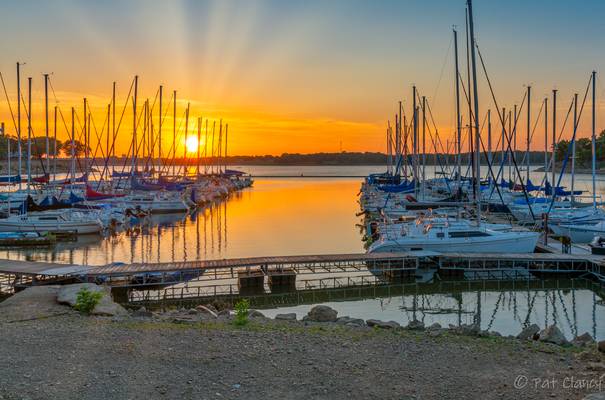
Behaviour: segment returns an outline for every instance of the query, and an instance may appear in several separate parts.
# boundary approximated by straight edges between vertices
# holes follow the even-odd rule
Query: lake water
[[[343,253],[364,252],[357,198],[361,178],[308,178],[304,176],[364,176],[372,172],[381,172],[385,168],[377,166],[291,166],[287,167],[243,166],[238,168],[254,175],[273,176],[255,179],[253,187],[234,194],[227,200],[192,214],[155,216],[144,224],[106,237],[92,236],[79,238],[77,242],[60,243],[50,250],[1,250],[0,258],[22,259],[93,265],[100,265],[115,262],[165,262],[276,255]],[[601,339],[605,339],[605,308],[600,297],[589,289],[568,289],[568,281],[561,290],[494,291],[475,291],[446,294],[401,295],[353,301],[335,301],[326,303],[337,309],[341,315],[397,321],[404,324],[416,313],[416,317],[427,323],[468,323],[477,318],[482,326],[506,334],[517,334],[526,320],[541,326],[556,320],[568,337],[587,331]],[[311,305],[265,310],[270,315],[280,312],[298,312],[300,317],[309,310]],[[590,189],[590,175],[576,175],[576,189]],[[598,178],[597,194],[605,194],[605,177]],[[544,173],[531,173],[534,183],[539,183]],[[569,187],[569,175],[562,182]],[[295,178],[280,178],[274,176],[299,176]],[[427,175],[432,177],[432,168],[428,167]]]

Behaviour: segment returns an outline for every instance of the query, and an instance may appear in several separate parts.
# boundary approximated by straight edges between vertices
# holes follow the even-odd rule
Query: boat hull
[[[534,252],[539,236],[537,233],[527,232],[528,234],[494,238],[495,237],[476,238],[436,239],[430,239],[390,240],[379,241],[373,244],[368,251],[369,253],[382,252],[429,251],[448,253],[527,253]]]

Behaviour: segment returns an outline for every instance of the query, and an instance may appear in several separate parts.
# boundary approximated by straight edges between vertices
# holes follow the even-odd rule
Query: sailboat
[[[35,212],[19,215],[13,215],[4,219],[0,219],[0,232],[18,232],[57,233],[93,234],[103,231],[103,225],[99,218],[95,216],[91,216],[84,213],[69,209],[63,210],[39,212]]]
[[[372,244],[368,249],[368,253],[385,252],[418,251],[427,251],[473,253],[500,253],[505,251],[512,253],[529,253],[534,251],[539,237],[538,232],[503,230],[495,230],[500,227],[495,226],[491,229],[483,224],[477,225],[466,222],[454,222],[441,218],[419,218],[412,224],[404,225],[399,236],[391,239],[388,234]]]

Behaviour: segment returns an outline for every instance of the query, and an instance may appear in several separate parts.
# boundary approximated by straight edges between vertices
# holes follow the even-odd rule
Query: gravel
[[[33,320],[10,322],[0,314],[0,399],[302,399],[545,399],[560,398],[579,399],[596,390],[563,389],[563,380],[567,377],[578,379],[598,378],[604,372],[587,368],[588,363],[577,358],[571,350],[547,344],[500,338],[474,338],[449,334],[432,337],[423,332],[404,330],[381,330],[364,327],[348,327],[331,323],[311,323],[254,319],[246,327],[238,328],[221,319],[192,323],[173,323],[151,318],[132,318],[84,317],[74,312]],[[534,388],[532,378],[556,379],[559,384],[552,388]],[[530,381],[524,389],[515,389],[514,384],[520,374]]]

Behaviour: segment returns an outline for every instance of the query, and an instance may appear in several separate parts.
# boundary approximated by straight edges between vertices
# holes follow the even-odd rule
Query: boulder
[[[193,308],[187,311],[187,314],[192,315],[196,315],[200,313],[197,309]]]
[[[198,313],[211,318],[217,318],[218,316],[217,312],[213,309],[215,307],[210,308],[203,305],[199,305],[195,308],[198,312]]]
[[[387,322],[379,320],[373,319],[368,319],[366,322],[367,326],[372,327],[377,327],[383,329],[393,329],[400,328],[400,324],[394,321],[387,321]]]
[[[150,311],[148,311],[144,306],[132,312],[132,316],[134,317],[141,318],[149,318],[153,317],[153,313]]]
[[[22,320],[40,318],[67,312],[69,312],[70,308],[57,303],[56,299],[60,286],[33,286],[21,291],[17,292],[0,303],[0,320]]]
[[[538,325],[534,324],[533,324],[523,328],[523,329],[516,337],[517,339],[524,340],[537,340],[540,329]]]
[[[306,320],[310,321],[321,322],[334,322],[337,320],[337,316],[338,312],[330,307],[325,305],[316,305],[308,312]]]
[[[337,324],[348,326],[364,326],[366,322],[362,319],[349,317],[350,316],[345,316],[343,317],[339,317],[336,321]]]
[[[435,322],[427,328],[425,328],[429,331],[436,331],[441,330],[443,329],[441,325],[439,323]]]
[[[90,292],[101,292],[105,295],[110,296],[109,288],[100,286],[93,283],[79,283],[75,284],[65,285],[60,288],[57,296],[56,301],[61,304],[67,304],[73,307],[76,305],[78,293],[84,288]]]
[[[574,338],[571,342],[571,344],[577,347],[585,347],[594,345],[596,342],[588,332],[585,332],[585,333],[581,335]]]
[[[406,329],[411,330],[423,330],[425,327],[424,323],[415,319],[411,321],[410,321],[407,326]]]
[[[217,318],[222,319],[231,319],[232,317],[231,313],[230,311],[225,309],[219,312],[218,311]]]
[[[557,345],[564,345],[569,343],[563,334],[557,326],[553,324],[553,325],[547,327],[539,333],[539,340],[543,342],[556,344]]]
[[[275,320],[296,321],[297,317],[296,313],[286,313],[284,314],[278,314],[275,316]]]
[[[129,315],[126,309],[117,303],[114,302],[109,294],[105,294],[100,300],[91,313],[92,315],[107,316],[113,316],[124,317]]]
[[[264,314],[263,315],[260,311],[254,310],[250,310],[248,314],[248,317],[251,318],[266,318]]]
[[[599,341],[597,345],[597,349],[602,353],[605,353],[605,341]]]
[[[480,329],[478,325],[474,324],[461,324],[460,326],[450,325],[450,329],[455,333],[460,335],[473,336],[478,336],[480,332]]]

